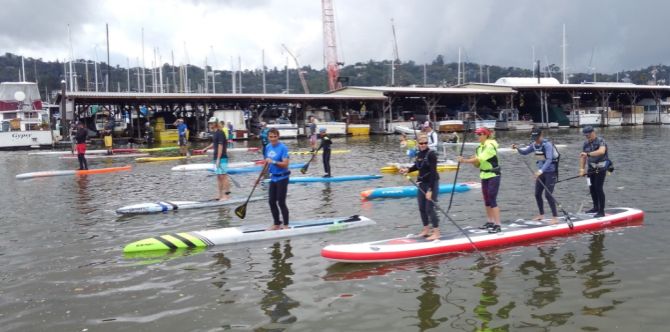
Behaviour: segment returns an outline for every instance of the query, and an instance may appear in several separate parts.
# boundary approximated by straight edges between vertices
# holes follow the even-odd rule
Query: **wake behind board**
[[[631,208],[614,208],[606,210],[606,216],[593,219],[593,215],[581,213],[571,216],[574,228],[570,229],[563,216],[558,224],[551,224],[550,220],[534,221],[520,219],[512,222],[503,223],[502,232],[491,234],[486,230],[468,227],[463,227],[478,249],[506,246],[552,237],[569,235],[581,232],[591,231],[612,226],[630,224],[643,221],[644,212],[640,210]],[[426,257],[456,252],[469,251],[474,250],[473,246],[461,232],[457,230],[443,234],[439,240],[429,241],[422,237],[411,236],[372,242],[353,244],[329,245],[322,249],[321,256],[327,259],[339,262],[370,263],[394,261]]]
[[[143,214],[156,213],[189,209],[208,208],[220,207],[230,205],[240,205],[246,201],[246,197],[242,198],[233,198],[223,201],[214,200],[200,201],[160,201],[152,203],[141,203],[122,207],[116,210],[116,213],[121,214]],[[261,196],[254,196],[249,199],[249,201],[255,201],[263,199],[265,198]]]
[[[168,234],[136,241],[125,246],[123,252],[127,253],[160,250],[170,250],[182,248],[198,248],[219,245],[281,238],[318,233],[332,232],[376,224],[372,219],[355,215],[350,217],[333,218],[291,222],[288,229],[268,231],[269,224],[224,228],[209,230]]]

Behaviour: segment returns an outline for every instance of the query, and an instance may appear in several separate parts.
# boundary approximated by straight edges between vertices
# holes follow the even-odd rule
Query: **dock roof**
[[[370,87],[362,86],[350,86],[337,90],[331,91],[330,94],[363,94],[367,93],[385,96],[394,95],[408,96],[445,95],[471,95],[494,94],[516,94],[515,90],[511,88],[502,86],[452,87],[396,87],[374,86]]]

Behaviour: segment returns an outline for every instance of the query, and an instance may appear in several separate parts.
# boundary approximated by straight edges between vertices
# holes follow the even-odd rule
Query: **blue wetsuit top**
[[[276,162],[280,162],[284,159],[289,159],[288,149],[283,143],[279,142],[275,147],[271,143],[266,145],[265,150],[265,158],[269,158]],[[282,168],[275,164],[271,164],[269,167],[269,171],[271,175],[271,182],[276,182],[288,178],[290,174],[290,170],[286,168]]]
[[[517,149],[520,154],[525,155],[530,154],[532,151],[538,159],[536,162],[537,167],[543,173],[552,172],[556,172],[556,164],[558,156],[554,156],[554,148],[552,143],[546,139],[543,139],[541,143],[537,144],[533,141],[525,148],[519,148]]]

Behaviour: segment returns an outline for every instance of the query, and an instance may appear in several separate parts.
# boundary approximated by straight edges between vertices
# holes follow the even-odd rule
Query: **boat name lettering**
[[[30,133],[13,133],[11,137],[14,139],[29,138],[33,135]]]

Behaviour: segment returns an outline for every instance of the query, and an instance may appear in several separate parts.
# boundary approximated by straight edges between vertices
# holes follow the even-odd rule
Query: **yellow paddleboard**
[[[447,164],[438,164],[437,169],[438,172],[450,171],[455,170],[457,169],[457,165]],[[400,169],[396,166],[385,166],[381,168],[380,167],[380,171],[384,173],[397,173]],[[411,175],[415,175],[417,174],[416,170],[415,172],[408,173]]]

